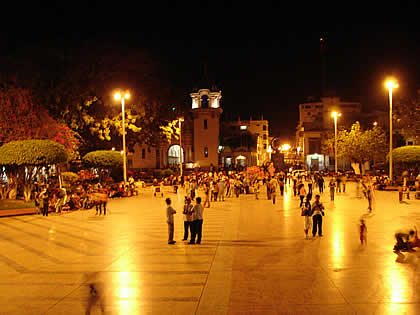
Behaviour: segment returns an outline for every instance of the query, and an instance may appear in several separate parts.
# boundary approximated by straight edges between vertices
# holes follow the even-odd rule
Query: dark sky
[[[380,25],[375,27],[363,25],[332,26],[323,32],[315,31],[310,27],[300,26],[296,31],[291,27],[287,28],[280,24],[249,24],[231,23],[227,25],[216,24],[202,28],[196,25],[190,25],[167,27],[156,23],[146,28],[139,27],[123,32],[107,32],[58,30],[51,28],[31,32],[7,34],[3,33],[4,42],[17,47],[27,42],[35,43],[39,40],[54,42],[58,39],[72,39],[76,44],[79,39],[100,40],[109,40],[117,45],[122,44],[151,50],[154,57],[161,61],[167,71],[166,75],[176,91],[174,103],[189,103],[189,92],[203,77],[203,65],[206,64],[208,77],[217,83],[223,94],[222,104],[226,117],[235,118],[239,116],[244,119],[264,117],[270,120],[270,128],[273,134],[283,136],[293,136],[298,119],[298,104],[304,101],[307,96],[319,96],[321,92],[321,62],[319,40],[321,36],[327,37],[327,86],[345,99],[361,101],[365,110],[386,107],[388,97],[382,83],[387,76],[392,75],[399,79],[400,87],[398,92],[402,95],[411,95],[420,84],[420,33],[413,31],[396,31],[394,26]]]

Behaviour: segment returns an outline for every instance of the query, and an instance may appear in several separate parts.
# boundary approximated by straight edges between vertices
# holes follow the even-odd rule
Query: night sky
[[[225,119],[246,119],[263,117],[270,120],[271,133],[282,138],[293,136],[298,119],[298,104],[305,101],[307,96],[319,97],[321,93],[321,61],[319,40],[321,36],[327,38],[327,87],[337,95],[349,100],[359,100],[366,111],[387,106],[387,93],[383,86],[383,82],[386,77],[392,75],[398,79],[400,85],[399,94],[408,96],[415,93],[416,88],[420,88],[420,34],[413,31],[392,31],[395,27],[383,25],[374,27],[360,25],[343,27],[335,26],[324,32],[313,31],[302,28],[296,31],[283,25],[267,24],[244,25],[232,23],[227,26],[207,27],[203,29],[187,25],[182,27],[166,27],[130,28],[130,32],[113,32],[77,31],[46,29],[40,31],[10,34],[4,31],[2,49],[13,47],[17,49],[28,42],[70,40],[76,45],[79,40],[85,39],[94,41],[99,39],[136,48],[149,50],[155,59],[159,60],[166,70],[166,80],[170,82],[175,92],[173,103],[190,106],[189,93],[193,87],[207,88],[198,84],[203,78],[204,67],[209,78],[222,90],[222,106],[224,110]]]

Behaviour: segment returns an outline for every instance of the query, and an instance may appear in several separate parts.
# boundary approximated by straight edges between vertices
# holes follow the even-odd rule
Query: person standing
[[[176,214],[176,211],[172,208],[171,203],[171,199],[167,197],[165,201],[167,206],[166,212],[167,216],[168,232],[168,244],[172,244],[171,245],[176,243],[177,242],[173,240],[174,234],[174,214]]]
[[[192,229],[191,225],[193,220],[192,214],[192,210],[193,206],[191,203],[191,198],[187,197],[185,201],[184,210],[183,208],[184,220],[184,236],[183,241],[189,240],[188,239],[188,231],[189,229],[192,236]]]
[[[193,227],[191,235],[191,239],[189,243],[190,244],[200,244],[201,242],[202,235],[203,215],[204,208],[201,204],[201,198],[197,196],[196,200],[196,204],[193,208],[192,210],[193,220]],[[197,241],[196,239],[197,236]]]
[[[312,177],[313,176],[309,175],[306,180],[308,185],[308,194],[312,195],[313,182]]]
[[[210,183],[207,181],[208,182],[204,183],[204,189],[205,197],[205,201],[203,206],[209,208],[210,208]]]
[[[49,201],[50,197],[49,195],[50,193],[46,186],[44,188],[40,195],[40,199],[42,200],[42,215],[44,216],[48,216],[49,205]]]
[[[312,231],[313,237],[315,237],[318,230],[318,236],[323,236],[322,231],[322,223],[324,214],[324,209],[325,209],[323,205],[320,201],[320,195],[316,195],[315,197],[315,201],[312,206],[312,212],[313,226]]]
[[[225,195],[225,182],[222,178],[222,180],[219,180],[218,185],[217,183],[219,192],[218,194],[219,196],[219,201],[224,201]]]
[[[345,193],[346,189],[347,175],[348,174],[343,174],[342,179],[342,192]]]
[[[336,178],[336,189],[337,193],[341,193],[341,176],[339,173]]]
[[[324,179],[322,175],[320,174],[318,179],[318,183],[319,193],[321,193],[322,194],[324,190]]]
[[[306,198],[306,201],[302,209],[302,215],[304,218],[304,227],[305,239],[309,239],[308,233],[312,226],[312,210],[310,200],[311,195],[308,194]]]
[[[304,199],[306,195],[306,192],[304,184],[303,183],[300,185],[299,192],[300,202],[300,206],[298,207],[302,207],[302,206],[304,203]]]
[[[281,196],[285,195],[284,194],[284,188],[285,184],[284,181],[284,177],[285,176],[279,178],[279,185]]]
[[[258,178],[257,180],[255,180],[253,187],[256,199],[257,200],[259,200],[259,196],[260,186]]]
[[[335,192],[336,184],[333,178],[332,178],[329,183],[330,195],[330,200],[333,201],[334,201],[334,196]]]

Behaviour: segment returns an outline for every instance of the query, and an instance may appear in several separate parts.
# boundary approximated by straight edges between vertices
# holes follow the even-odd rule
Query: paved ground
[[[181,194],[165,193],[173,198],[177,210],[175,235],[177,242],[174,246],[167,245],[167,227],[165,222],[164,199],[153,197],[150,190],[146,190],[138,197],[114,200],[109,203],[110,215],[97,217],[92,210],[75,212],[63,215],[11,217],[0,219],[0,314],[84,314],[89,293],[89,283],[95,282],[100,289],[106,314],[248,314],[305,313],[414,314],[420,312],[420,265],[416,254],[408,254],[406,263],[396,263],[392,248],[394,243],[393,233],[397,228],[411,227],[420,221],[420,201],[411,200],[405,204],[399,204],[396,192],[377,192],[374,213],[368,219],[368,246],[360,247],[358,236],[358,219],[367,209],[367,201],[355,197],[355,187],[350,185],[346,194],[338,195],[334,204],[328,201],[328,195],[322,196],[326,206],[324,237],[304,240],[302,219],[296,198],[288,194],[274,206],[264,198],[258,201],[251,195],[212,204],[211,209],[205,209],[202,245],[187,245],[182,242],[183,224],[181,210],[183,198]],[[91,314],[101,314],[100,307],[95,307]]]

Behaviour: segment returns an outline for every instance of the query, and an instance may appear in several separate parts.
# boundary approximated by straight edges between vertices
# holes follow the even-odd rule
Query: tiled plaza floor
[[[288,194],[274,205],[261,192],[259,201],[252,194],[215,203],[204,212],[203,240],[201,245],[188,245],[181,241],[183,234],[182,193],[165,192],[165,197],[172,197],[177,212],[175,227],[176,245],[168,245],[164,198],[153,197],[150,188],[146,189],[137,197],[113,200],[109,204],[109,216],[95,216],[95,210],[80,211],[62,215],[10,217],[0,219],[0,314],[84,314],[89,294],[89,283],[96,283],[106,314],[361,314],[420,314],[420,255],[408,254],[405,264],[395,262],[396,256],[392,251],[395,230],[420,225],[420,201],[411,200],[400,205],[396,192],[377,192],[374,212],[367,218],[368,242],[366,247],[359,246],[358,221],[367,208],[367,201],[355,197],[355,184],[348,184],[348,193],[338,194],[333,204],[325,192],[322,198],[326,207],[324,222],[324,237],[305,240],[298,199]],[[101,314],[99,303],[92,310],[92,314]]]

